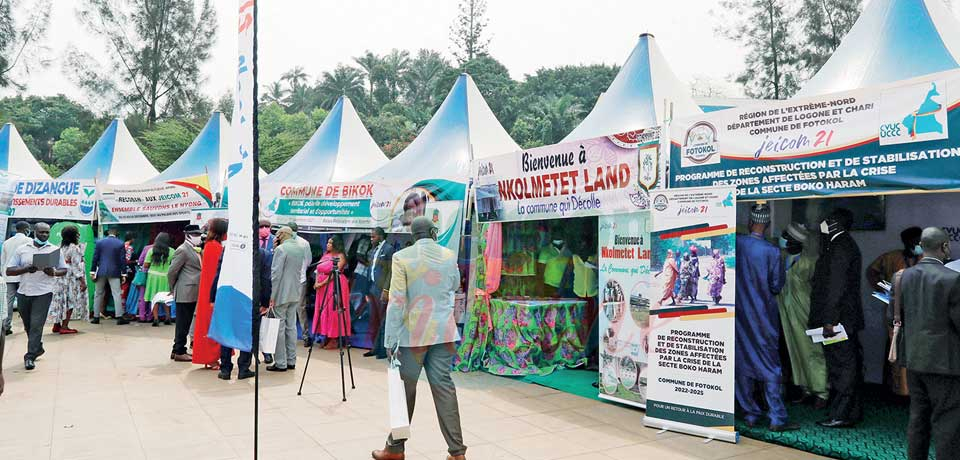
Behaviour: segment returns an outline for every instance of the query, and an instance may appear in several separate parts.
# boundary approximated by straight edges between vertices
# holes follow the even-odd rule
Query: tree
[[[724,10],[742,13],[742,17],[720,30],[728,37],[740,42],[748,51],[745,61],[746,69],[735,80],[744,86],[747,95],[756,98],[786,99],[799,89],[799,49],[791,39],[791,26],[795,12],[787,10],[786,0],[722,0],[721,5]]]
[[[342,65],[338,65],[333,72],[324,72],[317,87],[318,101],[321,107],[329,110],[336,102],[339,97],[345,95],[351,98],[355,104],[362,103],[365,99],[363,81],[363,73],[359,70],[353,67]]]
[[[50,164],[56,163],[52,148],[64,130],[70,127],[76,127],[85,132],[92,129],[101,131],[107,124],[101,124],[91,112],[79,104],[62,95],[50,97],[29,96],[24,98],[19,96],[0,99],[0,122],[11,122],[17,127],[29,149],[40,160]],[[100,131],[95,131],[98,136]]]
[[[583,117],[583,109],[570,94],[561,96],[551,96],[540,99],[534,108],[534,113],[539,117],[539,125],[535,127],[542,145],[548,145],[560,142],[566,135],[572,131]]]
[[[289,92],[286,99],[286,109],[288,113],[307,112],[311,111],[316,105],[316,95],[314,89],[305,85],[297,85]]]
[[[261,96],[261,103],[266,104],[275,103],[282,106],[286,99],[288,92],[282,85],[281,81],[278,81],[265,85],[264,90]]]
[[[354,62],[358,64],[363,69],[368,85],[368,90],[367,94],[371,97],[374,93],[374,84],[379,72],[379,67],[381,64],[381,58],[377,55],[369,50],[367,50],[364,54],[358,57],[354,58]],[[372,98],[370,102],[370,106],[374,106]]]
[[[457,60],[462,63],[473,60],[479,56],[486,54],[490,42],[489,38],[483,37],[483,33],[488,25],[488,21],[485,16],[486,12],[486,0],[461,0],[459,7],[460,12],[454,24],[450,29],[450,37],[453,42],[454,48],[453,53]]]
[[[410,64],[409,52],[393,49],[390,53],[382,57],[376,76],[377,86],[374,95],[374,100],[380,105],[399,102],[400,92],[404,82],[405,76]]]
[[[54,177],[58,176],[75,165],[83,156],[91,146],[92,142],[81,129],[74,127],[70,127],[65,129],[60,133],[59,138],[53,145],[52,149],[53,153],[52,158],[52,162],[45,164],[54,168],[58,173]]]
[[[189,147],[200,131],[201,127],[189,121],[177,120],[164,120],[157,123],[152,127],[146,130],[141,137],[141,144],[144,154],[158,170],[163,171],[180,157]],[[217,172],[209,172],[215,174]]]
[[[516,92],[518,84],[510,77],[508,69],[500,62],[489,56],[480,56],[472,60],[462,63],[459,69],[450,69],[436,87],[435,94],[436,100],[441,101],[447,94],[461,72],[469,74],[473,79],[482,95],[493,112],[503,126],[511,126],[516,118]]]
[[[435,97],[438,92],[438,85],[443,79],[444,74],[449,74],[453,69],[438,51],[422,49],[418,51],[417,56],[410,61],[404,76],[404,87],[406,95],[404,99],[412,105],[418,108],[424,108],[433,111],[439,106],[441,100]]]
[[[41,42],[45,37],[49,22],[50,12],[52,8],[50,0],[37,0],[25,2],[0,1],[0,87],[12,86],[23,87],[13,80],[13,75],[19,67],[26,76],[32,71],[32,61],[44,49]],[[19,16],[25,19],[21,25],[13,16]],[[41,66],[45,66],[47,62],[40,60]]]
[[[800,16],[804,22],[802,37],[802,51],[800,58],[803,68],[812,75],[817,72],[839,46],[842,39],[852,27],[858,18],[861,10],[861,0],[804,0],[800,10]]]
[[[232,119],[232,115],[234,106],[234,97],[232,92],[228,91],[221,95],[216,104],[216,109],[225,115],[228,119]]]
[[[108,69],[103,69],[89,54],[74,50],[70,52],[67,67],[82,88],[99,98],[111,97],[115,109],[130,107],[145,116],[148,126],[152,126],[160,117],[181,115],[176,110],[187,105],[184,101],[194,97],[203,78],[200,71],[201,64],[208,60],[215,40],[217,27],[216,13],[210,0],[191,0],[86,0],[78,10],[78,17],[86,27],[105,42],[109,58]]]
[[[284,163],[306,144],[310,137],[326,116],[327,112],[321,109],[315,109],[309,114],[301,112],[293,114],[287,114],[278,104],[270,103],[260,108],[258,115],[260,165],[267,171],[271,172]]]
[[[289,87],[289,91],[292,92],[297,88],[303,85],[306,81],[308,77],[302,66],[297,66],[281,75],[281,80],[287,82]]]

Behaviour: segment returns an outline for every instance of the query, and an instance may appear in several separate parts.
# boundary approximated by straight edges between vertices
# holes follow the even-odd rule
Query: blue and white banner
[[[233,124],[237,145],[233,155],[227,159],[227,185],[232,196],[228,206],[229,230],[226,242],[214,311],[208,336],[220,344],[245,351],[252,351],[252,297],[253,279],[252,272],[253,248],[253,199],[254,112],[257,98],[254,79],[255,33],[255,0],[238,0],[239,7],[238,30],[239,57]]]

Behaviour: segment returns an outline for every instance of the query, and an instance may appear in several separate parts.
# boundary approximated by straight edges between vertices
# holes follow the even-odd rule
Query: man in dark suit
[[[910,418],[908,428],[908,459],[927,459],[932,433],[937,458],[953,458],[960,453],[960,274],[944,266],[944,262],[950,258],[949,237],[941,228],[932,227],[923,230],[921,240],[923,257],[917,265],[904,271],[900,283],[903,329],[902,356],[907,372],[907,381],[910,392]]]
[[[835,327],[842,324],[849,340],[823,346],[828,374],[828,381],[831,393],[828,418],[817,423],[823,427],[834,428],[852,427],[863,418],[860,391],[863,358],[858,333],[864,326],[860,284],[862,269],[861,252],[849,232],[853,222],[853,215],[849,210],[840,208],[832,212],[820,225],[822,253],[816,264],[812,283],[811,304],[808,324],[810,328],[823,328],[825,338],[836,335]]]
[[[384,345],[384,329],[386,317],[386,307],[392,273],[392,263],[394,252],[393,246],[386,242],[386,234],[383,228],[377,227],[371,231],[371,248],[368,253],[367,259],[368,263],[368,277],[370,281],[370,289],[367,297],[371,308],[371,324],[378,325],[374,331],[376,335],[372,349],[363,355],[367,357],[375,356],[379,359],[385,359],[387,355]]]
[[[259,301],[255,307],[256,311],[253,316],[253,340],[255,345],[259,339],[259,334],[261,317],[269,306],[271,291],[271,260],[265,248],[259,248],[260,258],[260,290]],[[221,346],[220,369],[218,376],[221,380],[230,380],[233,367],[232,358],[233,348]],[[237,361],[238,373],[238,381],[256,376],[254,372],[249,369],[253,358],[252,352],[240,351]],[[223,257],[221,256],[210,293],[211,301],[215,301]]]
[[[192,362],[192,355],[187,353],[186,341],[194,315],[199,294],[199,285],[201,270],[201,257],[200,253],[201,229],[196,225],[189,225],[184,229],[185,241],[176,250],[168,271],[168,282],[176,304],[176,317],[175,338],[172,351],[171,358],[180,362]]]
[[[122,274],[126,263],[124,242],[118,238],[119,230],[116,226],[108,229],[108,236],[96,242],[91,269],[95,284],[94,318],[91,322],[95,324],[99,324],[101,315],[106,313],[106,291],[108,284],[113,298],[117,325],[122,325],[130,323],[123,317],[124,311],[121,295]]]

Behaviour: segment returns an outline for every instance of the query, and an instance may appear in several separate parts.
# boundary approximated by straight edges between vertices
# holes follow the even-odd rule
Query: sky
[[[622,64],[644,31],[653,34],[675,73],[686,83],[700,75],[723,83],[742,69],[743,53],[738,44],[718,38],[710,0],[637,1],[611,0],[488,0],[488,35],[491,39],[489,53],[508,68],[512,77],[518,80],[542,67],[584,64]],[[265,84],[279,79],[284,72],[299,65],[313,78],[341,63],[353,64],[352,59],[368,50],[381,54],[396,48],[414,51],[420,48],[436,49],[451,59],[449,31],[458,13],[456,0],[361,0],[339,1],[295,0],[260,0],[260,83]],[[70,45],[87,52],[104,61],[105,43],[85,30],[76,18],[75,2],[55,1],[46,43],[52,64],[21,79],[27,83],[26,94],[53,95],[62,93],[85,104],[91,100],[66,77],[60,64]],[[204,66],[204,92],[215,99],[232,88],[236,60],[235,0],[214,0],[220,24],[211,60]],[[725,89],[735,97],[740,89],[730,83]],[[0,94],[11,95],[11,89]]]

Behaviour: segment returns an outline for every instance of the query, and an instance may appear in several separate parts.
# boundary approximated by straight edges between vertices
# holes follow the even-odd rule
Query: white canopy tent
[[[185,178],[204,174],[208,174],[211,190],[218,193],[221,189],[221,182],[225,177],[227,165],[227,159],[234,148],[232,141],[230,124],[221,112],[215,111],[204,127],[186,151],[172,164],[151,180],[157,182]]]
[[[12,123],[6,123],[0,130],[0,169],[26,179],[50,179],[51,177],[31,153],[16,128]]]
[[[830,58],[794,97],[799,98],[849,90],[888,83],[960,67],[960,24],[941,0],[872,0],[866,6],[862,14]]]
[[[137,184],[147,182],[158,174],[157,170],[144,155],[121,119],[114,119],[98,140],[78,163],[60,177],[62,179],[85,180],[96,180],[100,183],[115,185]]]
[[[602,93],[593,109],[577,127],[562,140],[566,142],[603,136],[661,125],[671,114],[674,118],[703,113],[690,94],[689,88],[674,75],[651,34],[642,34],[637,44],[606,92]]]

